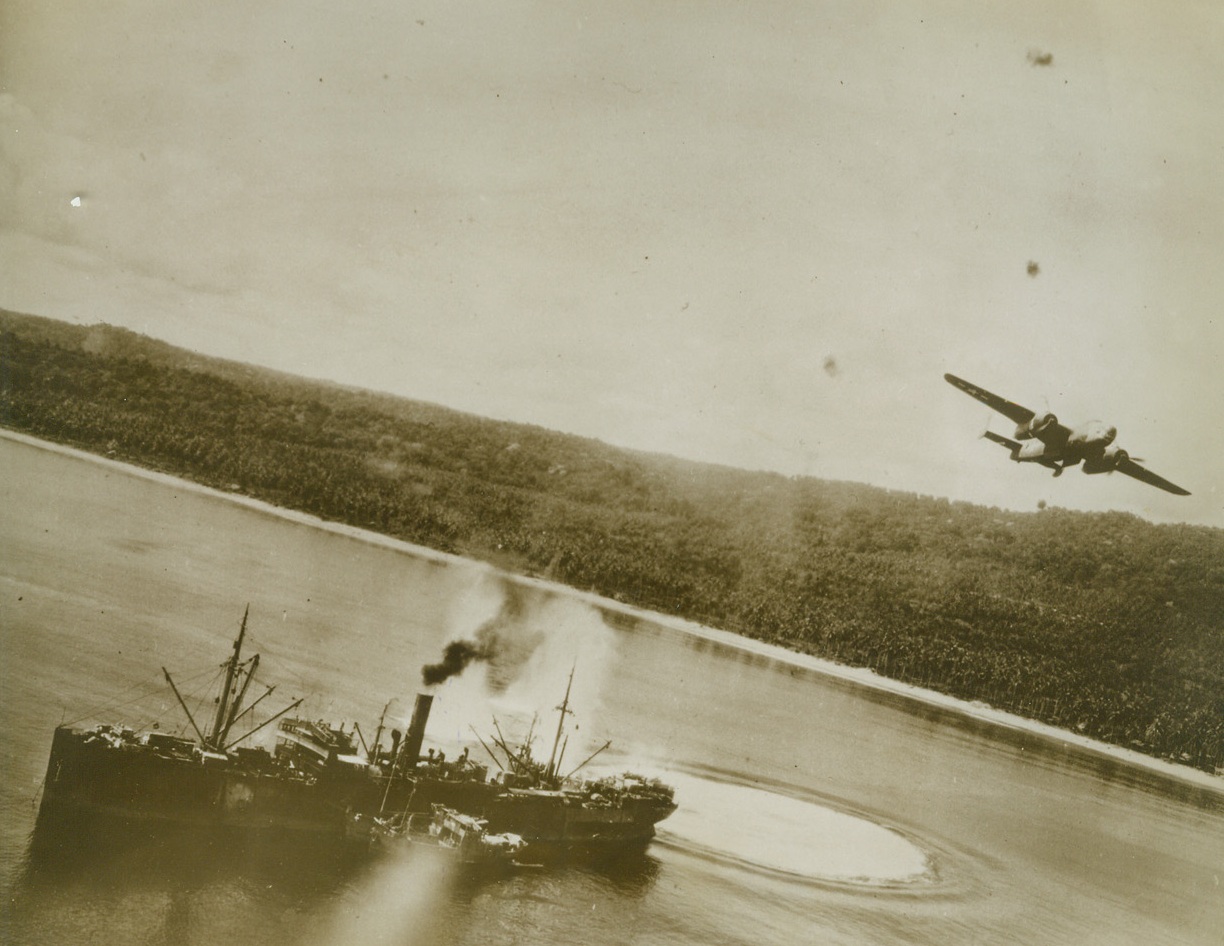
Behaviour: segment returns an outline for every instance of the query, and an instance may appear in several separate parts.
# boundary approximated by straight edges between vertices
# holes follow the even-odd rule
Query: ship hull
[[[431,698],[420,695],[407,740],[388,756],[378,757],[390,773],[356,755],[352,735],[316,722],[288,718],[280,723],[275,754],[256,747],[219,751],[174,735],[103,726],[83,730],[60,726],[54,733],[37,828],[45,836],[97,838],[124,832],[131,836],[172,833],[180,829],[305,837],[345,843],[355,840],[353,826],[389,812],[425,813],[438,805],[485,821],[493,834],[513,833],[524,840],[534,858],[571,853],[616,853],[643,849],[655,835],[655,824],[675,810],[670,787],[632,775],[540,787],[540,767],[487,780],[485,769],[466,760],[418,759]],[[535,786],[513,787],[520,781],[537,782]]]
[[[39,813],[39,830],[51,832],[96,821],[109,827],[148,831],[177,826],[192,828],[231,828],[252,831],[281,831],[343,838],[346,811],[375,811],[383,799],[386,782],[367,777],[323,776],[313,777],[276,769],[257,770],[224,759],[211,761],[154,751],[139,745],[117,744],[98,737],[96,732],[61,727],[55,731]],[[405,803],[407,787],[401,783],[388,800],[393,803]]]
[[[675,806],[646,799],[631,799],[614,806],[594,806],[567,792],[510,791],[494,798],[486,811],[491,832],[511,831],[524,837],[532,855],[547,855],[618,853],[643,850],[655,835],[655,825],[673,811]]]
[[[98,731],[61,727],[55,731],[35,833],[47,838],[73,840],[162,835],[182,830],[287,835],[342,842],[351,838],[350,815],[392,811],[428,812],[435,803],[487,819],[493,833],[510,832],[524,837],[533,855],[644,849],[655,833],[655,824],[674,810],[674,804],[649,798],[629,798],[604,806],[569,792],[507,789],[482,781],[431,777],[427,772],[393,780],[366,774],[327,773],[310,776],[276,767],[260,770],[230,760],[160,752],[130,741],[100,737]]]

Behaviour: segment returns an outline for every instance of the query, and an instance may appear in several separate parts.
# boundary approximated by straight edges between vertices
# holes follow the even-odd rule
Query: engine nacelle
[[[1129,459],[1129,454],[1123,449],[1111,446],[1103,451],[1100,457],[1085,460],[1083,464],[1083,472],[1087,474],[1095,474],[1114,471],[1124,461]]]
[[[1048,412],[1044,414],[1036,414],[1028,421],[1017,426],[1015,432],[1015,437],[1018,441],[1031,439],[1058,423],[1056,416]]]

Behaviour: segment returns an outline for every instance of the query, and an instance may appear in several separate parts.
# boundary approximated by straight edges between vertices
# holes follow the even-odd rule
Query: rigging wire
[[[166,683],[163,674],[136,682],[123,689],[111,700],[89,709],[78,717],[61,723],[62,726],[71,726],[90,719],[98,720],[165,692]],[[184,693],[184,701],[192,706],[197,715],[208,708],[208,695],[218,688],[228,662],[211,663],[175,681]],[[292,661],[282,658],[283,665],[278,668],[277,675],[291,677],[298,685],[299,691],[308,693],[307,699],[318,699],[316,688],[302,674],[292,669]],[[145,708],[134,727],[139,730],[150,729],[161,724],[174,709],[173,704],[163,703],[161,710],[153,711]],[[248,628],[247,638],[256,650],[267,650],[275,657],[279,652],[277,647],[268,648],[260,635],[252,634]],[[185,735],[190,725],[189,720],[180,719],[177,729],[168,726],[164,731],[179,736]],[[262,715],[254,711],[249,722],[258,723]],[[188,691],[189,686],[202,680],[206,681]],[[173,711],[176,718],[180,715]]]
[[[274,644],[270,644],[259,632],[254,630],[248,625],[246,638],[252,650],[268,655],[273,659],[276,668],[275,675],[278,680],[297,684],[299,691],[314,693],[314,686],[299,672],[293,669],[293,661],[290,650],[283,650]]]
[[[274,645],[269,645],[268,640],[253,626],[258,622],[248,622],[245,634],[246,652],[267,654],[272,657],[276,667],[275,676],[279,679],[289,678],[291,685],[296,682],[299,692],[306,692],[309,697],[315,695],[314,688],[303,675],[293,669],[293,660],[285,656],[288,651],[283,651]],[[251,716],[244,724],[244,728],[249,727],[248,736],[261,729],[265,723],[276,715],[276,711],[271,711],[271,705],[261,710],[257,708],[263,697],[259,697],[250,702]],[[234,744],[245,742],[247,737],[244,737]],[[270,710],[266,715],[264,710]],[[223,663],[222,673],[225,667]]]
[[[112,713],[116,710],[124,708],[154,695],[165,686],[164,679],[159,673],[156,679],[146,679],[133,684],[120,691],[113,700],[91,709],[75,719],[59,724],[65,726],[71,726],[87,719],[100,717],[105,713]],[[186,684],[196,680],[214,669],[211,663],[208,667],[197,671],[185,679]],[[127,700],[121,698],[136,687],[143,687],[144,691]]]
[[[166,683],[162,674],[135,682],[124,688],[110,700],[90,708],[75,718],[61,722],[60,726],[72,726],[90,719],[100,721],[127,708],[165,692]],[[207,694],[217,688],[228,661],[219,664],[211,663],[175,681],[185,693],[188,687],[211,674],[206,683],[187,692],[184,699],[196,709],[197,714],[207,708]],[[299,690],[307,692],[310,697],[317,697],[314,686],[300,673],[293,669],[292,664],[276,646],[268,647],[260,634],[253,634],[248,628],[247,637],[254,649],[268,651],[275,657],[280,655],[278,676],[287,676],[297,683]],[[173,707],[164,703],[158,711],[144,710],[134,728],[147,729],[159,726]],[[190,723],[181,719],[177,731],[168,727],[167,732],[184,735]],[[259,714],[253,713],[250,722],[258,722]]]
[[[188,693],[184,700],[192,700],[198,714],[207,705],[207,694],[217,687],[224,668],[215,671],[211,679],[206,683]],[[167,703],[163,709],[138,728],[148,729],[154,723],[160,723],[165,713],[171,706]],[[190,720],[180,720],[178,728],[172,733],[180,736],[185,734],[187,728],[190,724]],[[184,686],[202,677],[206,670],[183,681]]]

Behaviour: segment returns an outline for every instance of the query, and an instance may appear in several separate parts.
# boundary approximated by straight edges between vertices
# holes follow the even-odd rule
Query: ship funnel
[[[416,764],[419,759],[421,749],[433,699],[431,694],[417,694],[413,715],[403,745],[402,755],[406,765],[410,768]]]

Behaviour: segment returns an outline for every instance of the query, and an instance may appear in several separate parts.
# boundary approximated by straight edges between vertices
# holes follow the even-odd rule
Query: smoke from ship
[[[473,729],[484,732],[495,715],[508,731],[527,733],[537,712],[547,715],[563,695],[570,672],[576,670],[571,704],[575,728],[572,752],[597,747],[602,727],[598,724],[605,678],[615,659],[615,634],[598,608],[566,595],[516,583],[486,572],[468,592],[455,598],[449,622],[451,633],[438,661],[421,666],[422,681],[431,688],[445,687],[434,706],[431,732],[434,742],[445,732],[461,739]]]
[[[441,661],[421,667],[422,681],[427,686],[435,686],[461,673],[474,662],[488,665],[488,684],[494,692],[501,692],[517,675],[539,645],[543,635],[531,625],[524,589],[509,582],[495,581],[496,612],[481,623],[472,636],[455,639],[445,644]],[[481,594],[471,606],[488,607],[489,599]]]
[[[441,663],[425,665],[422,669],[422,678],[425,685],[434,686],[461,672],[474,660],[489,660],[497,652],[493,649],[484,647],[473,641],[459,640],[446,644]]]

